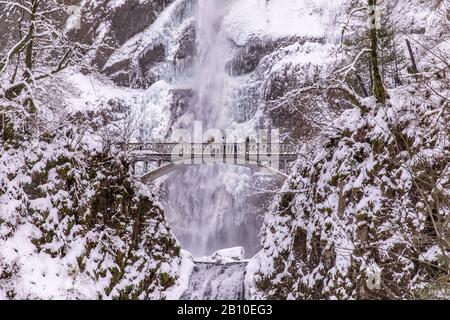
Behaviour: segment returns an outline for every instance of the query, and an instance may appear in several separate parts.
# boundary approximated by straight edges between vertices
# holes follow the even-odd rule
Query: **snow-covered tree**
[[[25,91],[30,90],[39,81],[50,77],[71,65],[80,63],[82,55],[82,47],[78,44],[70,41],[65,32],[61,17],[67,13],[68,7],[63,3],[53,0],[21,0],[19,1],[0,1],[0,18],[4,21],[1,23],[9,28],[9,37],[6,48],[0,48],[0,81],[1,95],[10,100],[17,98]],[[34,105],[31,95],[25,99],[30,112],[34,112]]]

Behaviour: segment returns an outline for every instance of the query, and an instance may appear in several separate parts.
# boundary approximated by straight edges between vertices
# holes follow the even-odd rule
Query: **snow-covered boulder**
[[[225,263],[241,261],[245,258],[245,251],[243,247],[232,247],[234,248],[229,248],[216,251],[212,256],[212,260],[215,262]]]

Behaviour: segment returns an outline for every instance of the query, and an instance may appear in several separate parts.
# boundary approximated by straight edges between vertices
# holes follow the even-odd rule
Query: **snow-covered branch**
[[[11,48],[6,52],[0,61],[0,76],[10,78],[10,83],[4,91],[4,96],[9,99],[13,99],[19,96],[24,89],[29,85],[53,75],[68,67],[69,65],[79,63],[81,56],[81,51],[85,48],[68,39],[65,31],[60,29],[58,20],[48,15],[56,12],[65,10],[64,6],[54,1],[48,0],[33,0],[20,2],[16,2],[0,0],[0,4],[7,6],[11,13],[6,17],[9,21],[12,28],[10,32],[11,36]],[[14,41],[16,29],[21,38]],[[13,57],[16,62],[14,67],[10,66],[10,62]],[[15,19],[20,16],[19,24],[17,27]],[[20,74],[22,79],[16,79]]]
[[[365,54],[371,52],[371,49],[369,48],[364,48],[359,52],[355,58],[352,63],[336,71],[337,74],[342,74],[343,72],[344,78],[345,79],[351,71],[356,71],[356,65],[360,58]]]

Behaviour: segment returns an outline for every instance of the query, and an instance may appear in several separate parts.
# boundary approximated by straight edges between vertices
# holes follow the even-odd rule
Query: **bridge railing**
[[[262,166],[280,170],[287,170],[287,163],[297,159],[297,151],[294,145],[285,143],[277,144],[250,142],[245,143],[136,143],[122,144],[119,146],[126,154],[130,162],[132,174],[147,172],[149,167],[156,162],[159,168],[164,163],[179,165],[214,164],[224,164],[237,165],[251,167],[258,167]]]
[[[182,152],[185,154],[198,155],[205,155],[220,154],[233,156],[237,154],[262,155],[282,154],[291,155],[296,155],[297,151],[294,145],[285,143],[275,144],[250,142],[248,143],[136,143],[122,144],[121,147],[123,151],[134,153],[142,153],[160,155],[170,155]]]

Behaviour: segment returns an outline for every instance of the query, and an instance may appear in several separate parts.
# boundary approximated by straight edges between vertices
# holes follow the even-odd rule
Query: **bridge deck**
[[[136,172],[135,163],[144,163],[144,172],[147,172],[142,177],[143,182],[149,182],[174,170],[177,165],[221,164],[236,165],[259,169],[266,168],[271,168],[275,173],[280,167],[287,170],[287,163],[297,160],[297,151],[293,145],[284,143],[278,144],[249,142],[245,143],[137,143],[121,144],[120,147],[127,155],[132,165],[131,169],[133,174]],[[149,162],[158,162],[158,168],[148,172],[148,166]]]
[[[150,143],[152,144],[138,143],[122,144],[121,147],[123,151],[132,152],[143,152],[164,155],[170,155],[175,153],[173,152],[183,152],[193,154],[215,153],[234,154],[274,154],[297,155],[297,151],[293,145],[289,144],[276,144],[254,143],[251,142],[247,143]]]
[[[246,143],[132,143],[120,145],[121,149],[126,152],[128,157],[132,164],[143,162],[147,168],[147,163],[154,162],[158,162],[158,167],[163,163],[186,164],[219,164],[242,165],[256,165],[265,164],[270,166],[279,167],[279,164],[286,169],[286,163],[297,160],[297,152],[293,145],[284,143],[276,144],[248,142]]]

